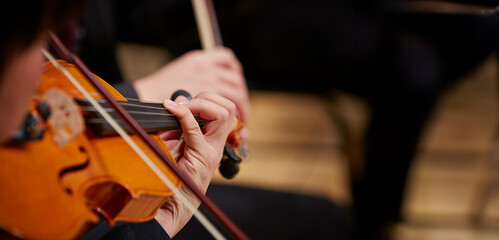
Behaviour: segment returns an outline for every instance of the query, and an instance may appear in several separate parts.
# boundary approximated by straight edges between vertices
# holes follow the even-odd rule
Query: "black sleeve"
[[[324,239],[351,240],[352,222],[347,210],[326,199],[312,196],[240,186],[236,186],[217,184],[211,184],[207,191],[207,196],[211,198],[251,239]],[[209,233],[199,222],[196,218],[192,218],[179,232],[173,239],[184,240],[213,239]]]
[[[156,239],[161,240],[167,240],[171,239],[158,222],[154,219],[148,222],[138,223],[128,223],[120,222],[115,225],[111,227],[104,221],[102,221],[93,228],[82,237],[81,240],[100,240],[98,239],[107,240],[152,240]]]
[[[113,83],[112,86],[126,98],[133,98],[138,99],[138,95],[134,88],[132,84],[128,82],[122,82],[118,83]]]

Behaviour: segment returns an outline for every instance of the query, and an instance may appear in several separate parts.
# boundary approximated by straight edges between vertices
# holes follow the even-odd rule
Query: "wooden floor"
[[[412,168],[404,208],[405,221],[397,225],[393,234],[399,240],[442,239],[499,239],[499,155],[494,154],[494,148],[499,153],[499,147],[494,145],[499,138],[496,134],[498,125],[497,62],[491,57],[489,61],[446,92],[433,115],[420,143],[419,152]],[[322,196],[343,205],[347,205],[351,202],[347,168],[350,162],[344,150],[348,144],[343,135],[342,125],[337,124],[331,114],[336,106],[329,101],[312,95],[277,92],[261,92],[251,91],[252,119],[248,124],[251,134],[249,143],[250,157],[242,166],[240,174],[233,180],[224,180],[217,174],[213,182],[250,186]],[[341,108],[357,131],[362,132],[362,122],[366,120],[364,105],[357,99],[346,96],[342,99]],[[140,71],[141,59],[136,62],[127,56],[135,50],[121,50],[125,63]],[[135,76],[133,72],[128,74],[132,80]]]

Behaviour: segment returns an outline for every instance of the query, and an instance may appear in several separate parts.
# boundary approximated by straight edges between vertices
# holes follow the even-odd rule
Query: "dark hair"
[[[2,75],[6,64],[16,54],[32,44],[36,40],[46,31],[52,29],[56,30],[64,25],[66,21],[73,17],[79,17],[83,13],[87,0],[32,0],[24,1],[16,0],[10,2],[3,8],[3,12],[0,15],[0,29],[1,33],[0,42],[0,76]]]

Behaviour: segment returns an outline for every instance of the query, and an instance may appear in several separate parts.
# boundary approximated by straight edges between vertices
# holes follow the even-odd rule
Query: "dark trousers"
[[[236,186],[216,185],[209,186],[207,195],[252,239],[334,239],[345,240],[350,239],[352,229],[351,220],[347,212],[330,201],[321,198],[303,195]],[[211,239],[211,236],[194,217],[173,239]]]

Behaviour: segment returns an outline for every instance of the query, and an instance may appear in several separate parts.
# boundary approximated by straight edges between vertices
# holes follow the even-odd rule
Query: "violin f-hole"
[[[126,188],[119,184],[111,181],[107,181],[90,186],[85,192],[85,197],[86,203],[89,207],[95,211],[101,216],[109,223],[114,224],[116,218],[125,207],[132,197],[130,193]]]
[[[82,164],[77,165],[66,168],[60,171],[59,174],[58,178],[64,191],[70,195],[74,194],[73,193],[73,191],[71,188],[64,186],[63,181],[64,175],[77,171],[83,170],[83,169],[87,168],[90,162],[90,159],[85,148],[81,146],[79,147],[79,151],[85,155],[86,157],[85,162]]]

